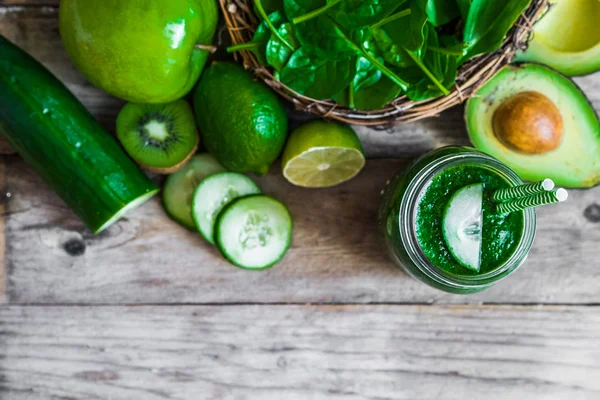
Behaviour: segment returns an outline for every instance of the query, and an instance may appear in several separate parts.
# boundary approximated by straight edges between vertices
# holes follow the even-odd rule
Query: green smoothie
[[[490,287],[516,270],[526,259],[535,237],[535,210],[530,209],[500,215],[490,197],[499,189],[519,186],[524,183],[516,173],[495,158],[469,147],[449,146],[428,153],[406,168],[401,170],[388,181],[383,191],[378,217],[378,225],[385,248],[392,262],[415,278],[435,288],[448,292],[462,294],[475,293]]]
[[[472,275],[489,273],[504,263],[512,256],[521,240],[523,234],[524,218],[523,212],[518,212],[501,215],[495,214],[495,206],[491,199],[492,193],[496,190],[510,187],[509,183],[498,174],[490,169],[474,165],[461,165],[446,169],[434,178],[421,195],[418,201],[415,224],[417,239],[422,250],[432,263],[451,274],[462,275]],[[469,269],[459,263],[449,251],[442,229],[442,222],[445,208],[453,195],[457,190],[475,183],[483,183],[481,262],[479,272]]]

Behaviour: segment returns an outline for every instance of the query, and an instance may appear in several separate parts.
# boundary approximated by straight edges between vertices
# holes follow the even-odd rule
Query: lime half
[[[304,125],[292,132],[285,149],[282,159],[283,176],[293,184],[301,187],[316,188],[330,187],[352,179],[361,171],[365,164],[365,159],[362,146],[355,132],[348,126],[337,123],[322,121],[314,121]]]

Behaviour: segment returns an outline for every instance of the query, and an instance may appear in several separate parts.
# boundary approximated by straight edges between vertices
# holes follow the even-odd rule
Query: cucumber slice
[[[243,174],[231,172],[222,172],[205,178],[198,186],[194,192],[192,203],[192,217],[198,230],[201,234],[209,243],[214,244],[214,223],[219,213],[225,206],[236,198],[248,195],[261,193],[260,188],[249,178]]]
[[[195,156],[185,165],[180,169],[167,177],[163,191],[163,204],[168,215],[174,220],[190,230],[195,230],[195,224],[192,218],[191,211],[191,204],[194,191],[201,181],[207,177],[214,174],[226,171],[216,160],[213,156],[207,153],[203,153]]]
[[[262,269],[270,267],[282,259],[291,243],[293,222],[290,213],[284,204],[270,197],[263,195],[251,195],[236,199],[224,208],[218,216],[215,226],[215,241],[223,256],[240,268],[249,269]]]
[[[472,184],[459,189],[450,199],[445,207],[442,224],[444,238],[449,250],[458,263],[471,270],[478,272],[480,270],[481,256],[483,212],[482,214],[483,184]]]

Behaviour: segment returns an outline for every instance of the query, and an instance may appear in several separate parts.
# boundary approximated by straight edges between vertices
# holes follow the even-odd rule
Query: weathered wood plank
[[[294,242],[290,251],[283,262],[270,270],[257,272],[239,270],[223,261],[214,249],[205,243],[198,234],[187,231],[168,219],[158,198],[152,201],[100,235],[92,235],[60,200],[18,157],[12,157],[6,168],[6,189],[11,195],[5,202],[9,302],[17,303],[127,303],[286,302],[517,302],[600,303],[600,295],[595,278],[599,278],[597,245],[600,241],[600,187],[586,191],[572,191],[567,203],[539,208],[537,239],[526,265],[512,276],[487,292],[468,297],[443,294],[409,278],[388,262],[378,242],[375,226],[380,191],[389,177],[404,164],[402,160],[371,160],[364,171],[353,181],[328,190],[307,190],[289,185],[277,169],[257,180],[263,189],[287,203],[295,220]]]
[[[61,0],[0,0],[0,6],[47,6],[58,7]]]
[[[296,243],[285,263],[272,271],[254,275],[235,270],[224,263],[194,235],[184,232],[165,218],[158,202],[152,203],[99,238],[92,238],[56,197],[19,161],[11,161],[8,187],[15,195],[9,203],[9,247],[8,265],[10,300],[18,302],[56,301],[67,302],[123,302],[305,301],[419,301],[463,302],[467,299],[433,292],[392,269],[379,250],[374,233],[373,219],[377,205],[377,194],[385,181],[403,161],[370,164],[366,173],[352,184],[328,191],[306,191],[290,187],[279,177],[271,176],[261,181],[263,185],[289,203],[297,217]],[[598,275],[594,241],[598,241],[600,225],[595,223],[600,197],[597,190],[573,194],[567,205],[540,210],[538,239],[527,266],[514,277],[484,294],[469,297],[468,301],[553,302],[569,303],[597,302],[600,297],[590,278]],[[101,121],[112,132],[115,117],[122,103],[91,86],[71,65],[60,41],[54,7],[10,8],[0,8],[0,32],[28,50],[62,79]],[[461,110],[456,109],[439,118],[383,131],[359,127],[359,133],[370,156],[411,157],[441,145],[466,142]],[[579,79],[593,103],[600,109],[600,81],[597,74]],[[63,248],[77,255],[82,240],[87,247],[83,256],[72,257]],[[294,123],[306,119],[306,115],[293,113]],[[572,265],[573,260],[579,260],[576,270]]]
[[[6,270],[6,246],[5,223],[5,203],[6,197],[0,197],[0,304],[6,303],[6,285],[7,281]],[[5,193],[5,172],[6,170],[4,162],[0,161],[0,196]]]
[[[275,306],[193,307],[0,307],[0,397],[12,400],[49,399],[173,400],[190,399],[244,400],[249,399],[286,400],[483,399],[551,399],[592,400],[600,397],[600,309],[596,307],[472,307],[362,306]]]

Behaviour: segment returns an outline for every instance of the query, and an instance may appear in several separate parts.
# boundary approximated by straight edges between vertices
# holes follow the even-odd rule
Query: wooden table
[[[1,155],[0,181],[0,398],[4,400],[73,399],[149,400],[214,399],[240,400],[479,399],[600,399],[600,189],[572,191],[568,203],[539,209],[537,239],[525,266],[490,290],[467,297],[441,293],[411,279],[388,263],[377,243],[373,224],[380,190],[387,179],[412,158],[441,145],[467,143],[460,107],[434,119],[391,129],[357,129],[372,160],[356,180],[329,190],[301,190],[286,183],[276,168],[258,181],[265,191],[287,202],[296,221],[294,243],[284,262],[265,272],[246,272],[230,266],[196,234],[185,231],[167,218],[157,198],[98,236],[92,235],[49,188],[15,155]],[[62,79],[111,132],[121,103],[88,84],[70,63],[58,38],[57,0],[0,0],[0,32],[27,50]],[[576,79],[598,110],[600,106],[600,73]],[[304,114],[292,113],[293,123],[307,118]]]

